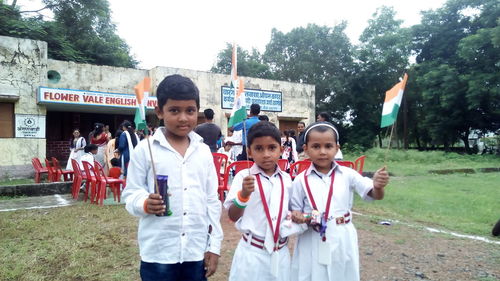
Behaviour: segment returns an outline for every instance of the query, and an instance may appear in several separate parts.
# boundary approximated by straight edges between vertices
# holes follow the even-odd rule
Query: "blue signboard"
[[[246,107],[249,108],[251,104],[255,103],[261,105],[261,111],[282,112],[282,92],[265,90],[253,89],[244,89]],[[234,92],[233,88],[225,86],[221,86],[221,103],[223,109],[232,109],[234,101]]]

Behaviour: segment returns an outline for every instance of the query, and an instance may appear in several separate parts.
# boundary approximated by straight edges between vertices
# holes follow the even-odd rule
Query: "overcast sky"
[[[397,18],[404,20],[404,26],[409,26],[420,22],[420,11],[439,8],[444,4],[445,0],[313,0],[307,1],[285,0],[255,0],[251,1],[223,0],[179,0],[175,1],[157,0],[109,0],[112,12],[112,20],[117,26],[119,35],[128,43],[135,58],[140,61],[140,68],[149,69],[155,66],[165,66],[208,71],[215,62],[218,52],[225,47],[225,42],[235,42],[245,49],[249,50],[254,47],[263,52],[270,39],[272,27],[286,33],[296,27],[305,26],[309,23],[332,26],[344,20],[348,21],[347,35],[351,38],[351,42],[356,43],[359,36],[378,7],[384,5],[394,7],[397,12]],[[17,0],[24,10],[40,7],[40,0]]]

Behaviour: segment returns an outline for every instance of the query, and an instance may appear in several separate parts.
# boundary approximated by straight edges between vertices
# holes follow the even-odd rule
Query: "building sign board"
[[[282,92],[265,90],[253,89],[244,89],[245,96],[245,100],[247,108],[249,108],[251,104],[255,103],[260,105],[262,111],[282,112]],[[234,92],[233,88],[225,86],[221,86],[221,103],[223,109],[232,109],[234,101]]]
[[[42,115],[20,114],[15,114],[15,138],[45,138],[46,116]]]
[[[119,108],[137,108],[137,103],[135,95],[118,93],[114,93],[68,89],[55,88],[39,87],[38,98],[38,104],[69,104],[76,105],[99,106],[103,106]],[[149,96],[147,107],[149,109],[153,109],[157,104],[157,98]]]

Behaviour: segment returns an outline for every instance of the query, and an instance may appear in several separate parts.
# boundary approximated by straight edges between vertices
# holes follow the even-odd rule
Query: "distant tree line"
[[[106,65],[122,67],[136,67],[138,63],[130,54],[129,46],[116,33],[116,26],[110,21],[111,13],[108,0],[43,0],[45,7],[35,11],[23,11],[18,8],[16,0],[9,5],[0,0],[0,35],[46,41],[48,45],[48,57],[54,59],[101,65]],[[53,14],[53,19],[46,20],[42,13],[46,10],[50,10]]]
[[[470,153],[468,137],[472,130],[483,132],[499,130],[500,124],[500,2],[496,0],[449,0],[439,9],[422,12],[422,23],[406,28],[401,27],[402,21],[395,19],[396,14],[393,8],[384,6],[376,10],[359,39],[359,44],[353,45],[345,33],[347,23],[343,22],[333,27],[310,24],[306,27],[296,28],[287,33],[272,29],[271,39],[262,54],[254,49],[250,51],[238,48],[238,75],[307,83],[316,85],[316,110],[329,112],[345,137],[342,141],[354,146],[368,148],[381,143],[387,129],[380,130],[381,110],[386,91],[392,87],[406,71],[409,77],[395,132],[405,148],[410,146],[422,149],[439,146],[449,150],[459,139],[464,142],[466,151]],[[227,44],[226,48],[219,53],[216,64],[210,69],[215,72],[229,74],[231,65],[231,45]]]

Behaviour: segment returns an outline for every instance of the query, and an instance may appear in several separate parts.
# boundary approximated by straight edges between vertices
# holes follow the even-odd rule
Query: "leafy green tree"
[[[351,78],[354,68],[352,46],[345,33],[346,21],[333,27],[310,24],[306,27],[295,28],[286,34],[275,29],[272,29],[271,40],[266,47],[264,55],[264,61],[269,64],[273,75],[276,79],[294,82],[314,84],[316,97],[316,111],[328,111],[332,116],[335,123],[343,123],[347,117],[345,113],[349,110],[348,106]]]
[[[414,27],[414,39],[418,65],[415,67],[418,87],[422,90],[422,109],[425,113],[422,117],[422,121],[432,140],[433,144],[442,145],[447,149],[459,139],[463,140],[467,152],[472,152],[467,141],[471,130],[489,130],[498,128],[500,99],[498,74],[500,69],[499,58],[499,47],[497,43],[500,8],[498,1],[492,0],[479,1],[473,0],[450,0],[441,8],[436,10],[423,13],[422,23]]]
[[[50,9],[54,14],[54,20],[44,21],[42,16],[26,17],[21,16],[25,11],[19,11],[15,1],[10,5],[6,5],[0,0],[0,35],[34,39],[48,42],[49,58],[87,63],[125,67],[136,67],[138,62],[131,56],[128,45],[116,33],[116,27],[110,20],[111,15],[108,0],[44,0],[46,7],[39,10]]]
[[[380,121],[385,92],[398,82],[398,78],[403,76],[405,69],[409,66],[410,46],[410,34],[408,29],[401,28],[402,20],[395,19],[396,13],[393,8],[383,6],[376,11],[368,22],[368,26],[360,36],[360,43],[357,47],[356,54],[357,63],[352,85],[351,106],[352,126],[349,133],[350,141],[359,144],[366,148],[371,147],[377,134],[381,142],[380,131]],[[402,119],[400,114],[398,120]]]
[[[269,69],[269,66],[263,63],[262,55],[255,48],[250,52],[238,46],[237,49],[237,72],[238,76],[244,76],[262,78],[271,78],[271,73]],[[211,71],[217,73],[230,74],[232,65],[232,44],[226,42],[226,48],[220,51],[217,57],[217,61],[215,65],[211,68]]]

